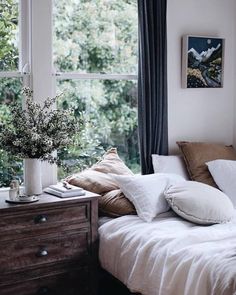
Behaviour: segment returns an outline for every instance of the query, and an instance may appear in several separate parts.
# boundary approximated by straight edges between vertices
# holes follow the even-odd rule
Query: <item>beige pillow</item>
[[[236,160],[236,152],[232,146],[227,146],[220,144],[214,144],[198,142],[187,142],[181,141],[183,142],[177,142],[178,145],[183,154],[187,169],[191,179],[197,181],[216,187],[217,186],[212,177],[207,167],[206,162],[212,161],[218,159]]]
[[[124,195],[119,188],[118,190],[113,190],[107,193],[99,198],[99,209],[102,215],[105,215],[113,217],[118,217],[124,215],[137,214],[135,209],[133,205]]]
[[[105,173],[111,173],[121,175],[133,175],[133,173],[124,163],[120,158],[117,153],[117,149],[115,148],[110,148],[112,149],[108,150],[106,154],[104,155],[102,160],[92,166],[91,169],[94,170]]]
[[[234,214],[234,208],[232,203],[228,197],[224,193],[217,189],[205,184],[193,181],[185,181],[169,187],[164,193],[166,199],[170,206],[177,214],[183,218],[192,222],[205,225],[219,223],[224,223],[231,220]]]
[[[101,160],[90,168],[79,173],[75,174],[71,176],[66,179],[69,183],[83,188],[83,189],[97,193],[101,195],[99,198],[99,207],[103,214],[106,213],[106,215],[115,217],[130,214],[137,214],[133,206],[125,197],[119,190],[119,187],[115,181],[108,173],[111,173],[121,175],[133,175],[132,171],[130,170],[118,156],[116,148],[111,148],[113,149],[108,150]]]
[[[67,178],[67,181],[71,184],[82,188],[89,191],[100,194],[103,194],[108,192],[119,188],[110,175],[97,171],[95,171],[91,169],[87,169],[79,173]]]

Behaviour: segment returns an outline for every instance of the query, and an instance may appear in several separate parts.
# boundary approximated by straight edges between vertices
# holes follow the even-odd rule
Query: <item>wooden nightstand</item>
[[[27,204],[14,205],[6,203],[4,198],[0,198],[0,295],[83,295],[96,294],[97,238],[98,195],[88,192],[87,191],[86,196],[62,199],[46,194],[41,195],[39,201],[35,203]]]

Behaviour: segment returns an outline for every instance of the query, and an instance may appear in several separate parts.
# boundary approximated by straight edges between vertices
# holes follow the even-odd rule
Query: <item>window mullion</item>
[[[34,95],[34,100],[40,103],[42,103],[47,97],[51,97],[55,96],[53,79],[52,74],[52,6],[52,0],[42,0],[44,1],[33,0],[31,7],[32,14],[31,19],[31,26],[32,34],[31,43],[32,59],[31,66],[32,78],[31,82]],[[47,187],[47,186],[56,182],[57,180],[57,172],[55,166],[45,162],[42,166],[42,177],[43,187]]]
[[[58,80],[72,79],[76,79],[95,80],[137,80],[137,75],[129,74],[110,74],[92,73],[87,73],[69,72],[56,72],[55,75],[56,76]]]
[[[31,77],[30,73],[31,69],[31,42],[30,38],[31,34],[31,1],[29,0],[22,0],[20,1],[19,14],[19,32],[20,30],[19,38],[20,42],[19,43],[19,71],[22,73],[23,77],[23,85],[26,86],[30,87],[31,85]]]
[[[13,71],[9,72],[0,72],[0,78],[16,78],[21,77],[23,76],[21,72],[16,71]]]

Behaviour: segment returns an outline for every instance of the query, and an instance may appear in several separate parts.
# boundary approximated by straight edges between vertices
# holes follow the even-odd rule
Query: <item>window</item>
[[[69,167],[66,173],[72,172],[78,165],[91,164],[97,160],[95,156],[103,153],[109,146],[117,146],[119,154],[134,171],[139,171],[139,159],[137,135],[137,73],[138,51],[138,23],[137,0],[69,0],[48,0],[42,1],[20,0],[2,0],[0,5],[0,122],[7,119],[9,113],[8,104],[13,101],[24,103],[20,93],[22,86],[31,86],[34,92],[34,99],[38,102],[42,102],[45,97],[55,95],[54,84],[57,92],[63,91],[64,96],[57,106],[61,108],[75,107],[78,113],[83,112],[87,119],[82,139],[77,137],[77,142],[82,142],[82,149],[74,146],[66,150],[58,151],[61,159]],[[9,185],[12,178],[23,179],[23,166],[22,161],[0,150],[0,187]],[[56,181],[56,169],[44,163],[42,177],[43,185],[46,186]],[[64,172],[59,169],[59,178],[64,177]]]
[[[0,71],[17,71],[18,67],[19,60],[18,47],[18,38],[19,34],[18,17],[19,5],[18,1],[14,0],[1,0],[0,13],[1,16],[0,21],[1,34],[0,45]]]
[[[28,52],[27,45],[28,47],[28,27],[25,26],[28,18],[24,17],[27,9],[27,0],[22,1],[20,0],[2,0],[0,4],[0,35],[1,33],[0,42],[0,122],[7,120],[9,113],[9,104],[15,102],[22,103],[21,90],[24,85],[28,85],[28,74],[22,70],[27,68]],[[0,150],[0,187],[9,186],[10,181],[15,178],[23,182],[23,160],[13,156],[10,153]]]
[[[57,92],[62,91],[65,97],[59,104],[60,108],[74,107],[78,112],[83,112],[89,123],[84,132],[84,138],[77,138],[84,143],[84,147],[80,149],[73,147],[59,152],[60,157],[69,167],[67,173],[76,171],[79,158],[81,164],[91,164],[92,155],[101,153],[110,146],[116,146],[120,155],[132,170],[139,171],[139,158],[137,134],[137,74],[138,52],[138,16],[136,0],[73,0],[69,2],[64,0],[60,1],[55,0],[53,7],[54,32],[53,57],[57,80]],[[63,172],[59,169],[59,178],[63,177]]]
[[[8,104],[14,101],[21,101],[20,90],[22,83],[21,79],[15,77],[19,76],[18,70],[19,62],[19,48],[18,44],[19,28],[18,22],[19,14],[19,3],[15,0],[2,0],[0,6],[0,28],[1,32],[0,45],[0,121],[7,120],[9,113]],[[23,171],[22,170],[22,161],[1,150],[0,151],[0,186],[8,186],[12,177],[22,178]]]

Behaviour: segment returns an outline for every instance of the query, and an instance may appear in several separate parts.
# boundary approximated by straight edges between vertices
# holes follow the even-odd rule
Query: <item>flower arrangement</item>
[[[25,107],[23,110],[21,105],[15,103],[10,106],[10,115],[6,122],[0,123],[0,148],[9,152],[22,158],[33,158],[47,161],[52,164],[55,163],[60,163],[57,157],[52,155],[53,152],[60,148],[68,146],[72,144],[74,135],[77,134],[83,130],[83,123],[82,119],[74,116],[74,110],[63,110],[53,109],[54,104],[61,95],[58,95],[53,98],[47,98],[42,105],[33,101],[33,92],[28,88],[23,88],[22,93],[26,96]]]

